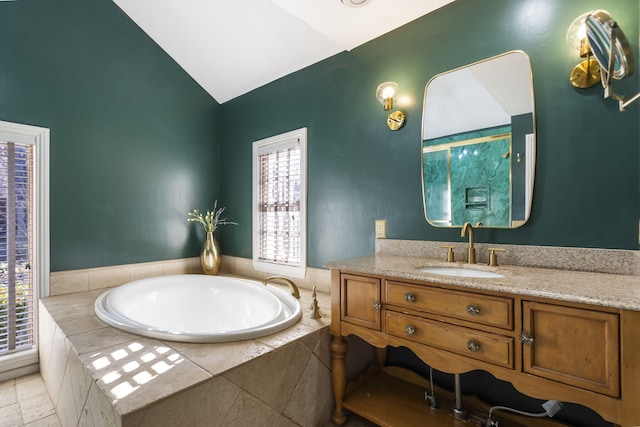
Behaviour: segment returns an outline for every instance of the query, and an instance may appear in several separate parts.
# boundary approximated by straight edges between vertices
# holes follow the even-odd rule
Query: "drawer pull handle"
[[[404,300],[409,303],[411,303],[415,302],[416,298],[414,294],[410,293],[406,293],[404,296]]]
[[[534,343],[534,339],[532,336],[525,332],[523,332],[520,336],[520,341],[525,345],[531,345]]]
[[[480,313],[480,307],[476,305],[472,304],[469,304],[466,308],[467,313],[473,316],[479,315]]]
[[[468,350],[475,353],[476,352],[480,351],[480,349],[481,345],[479,341],[472,339],[467,342],[467,346]]]
[[[407,334],[412,336],[416,334],[416,327],[413,325],[408,325],[405,327],[405,331]]]
[[[380,311],[382,307],[381,303],[378,301],[374,301],[373,305],[372,306],[376,311]]]

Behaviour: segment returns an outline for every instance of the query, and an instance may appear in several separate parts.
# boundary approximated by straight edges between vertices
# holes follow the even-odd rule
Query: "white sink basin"
[[[427,273],[460,277],[479,278],[500,278],[505,276],[498,273],[490,272],[486,271],[452,267],[425,267],[421,268],[416,269],[418,270]]]

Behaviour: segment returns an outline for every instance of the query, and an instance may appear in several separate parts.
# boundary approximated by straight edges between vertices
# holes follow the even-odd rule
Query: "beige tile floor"
[[[0,426],[5,427],[60,427],[61,425],[40,374],[32,374],[0,383]]]

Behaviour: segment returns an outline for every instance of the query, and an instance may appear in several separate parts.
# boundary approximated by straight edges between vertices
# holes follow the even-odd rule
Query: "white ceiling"
[[[350,50],[449,3],[455,0],[371,0],[369,4],[357,8],[347,7],[338,0],[115,0],[113,1],[218,102],[222,103],[345,50]]]

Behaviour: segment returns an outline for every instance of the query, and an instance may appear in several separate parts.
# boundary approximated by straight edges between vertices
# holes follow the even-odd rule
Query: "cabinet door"
[[[341,320],[347,322],[379,331],[381,328],[381,303],[380,299],[381,291],[381,280],[378,278],[359,276],[347,274],[341,274]]]
[[[619,315],[612,313],[532,302],[523,302],[523,334],[528,335],[523,338],[523,368],[525,372],[615,397],[619,396]],[[532,342],[526,337],[532,337]]]

